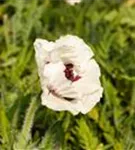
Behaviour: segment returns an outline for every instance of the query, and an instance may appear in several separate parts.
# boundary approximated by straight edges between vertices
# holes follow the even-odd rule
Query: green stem
[[[21,133],[20,134],[18,138],[18,142],[14,145],[15,147],[13,148],[17,150],[20,149],[25,149],[25,148],[31,137],[31,132],[30,134],[31,130],[31,126],[32,127],[35,114],[36,111],[38,107],[37,102],[38,101],[34,98],[31,102],[26,114],[24,122]]]

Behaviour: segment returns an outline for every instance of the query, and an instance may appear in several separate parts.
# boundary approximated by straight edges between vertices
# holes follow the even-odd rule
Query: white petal
[[[80,0],[67,0],[65,1],[71,5],[75,5],[76,3],[80,3],[82,1]]]
[[[87,61],[83,63],[82,62],[81,69],[82,67],[82,72],[83,72],[85,77],[88,77],[91,82],[98,83],[100,75],[101,75],[99,66],[94,59],[90,59],[92,60]]]
[[[44,70],[44,77],[48,78],[50,81],[51,82],[58,82],[56,83],[61,84],[65,81],[69,81],[65,78],[65,76],[64,72],[65,68],[64,64],[61,62],[57,62],[59,63],[50,63],[45,65]]]
[[[100,69],[98,65],[95,61],[96,60],[92,59],[91,60],[84,62],[81,67],[83,69],[79,69],[83,71],[80,74],[81,78],[77,81],[72,83],[73,86],[80,95],[82,97],[84,95],[92,94],[96,91],[101,88],[100,79],[99,80],[100,76]]]
[[[98,65],[95,61],[94,59],[89,60],[91,61],[87,61],[83,63],[80,70],[82,70],[82,72],[80,74],[81,78],[77,81],[72,84],[75,89],[80,93],[83,95],[88,94],[90,94],[96,91],[101,87],[100,82],[100,70]]]
[[[83,106],[83,109],[80,111],[84,114],[85,114],[91,110],[100,100],[100,99],[102,96],[103,89],[101,87],[99,90],[92,94],[84,96],[83,100],[81,101]]]
[[[50,42],[46,40],[42,39],[36,39],[34,43],[34,46],[36,50],[40,49],[45,51],[48,52],[52,51],[53,50],[54,42]]]
[[[78,93],[75,91],[76,90],[71,87],[69,87],[69,88],[65,90],[63,90],[59,89],[61,90],[57,93],[61,93],[59,94],[63,96],[63,97],[76,99],[77,97],[78,99]]]
[[[49,94],[47,97],[47,95],[43,93],[41,99],[42,97],[42,105],[45,105],[50,108],[57,111],[62,111],[66,110],[71,112],[73,115],[77,115],[78,114],[80,109],[78,109],[78,103],[74,102],[74,104],[72,101],[72,103],[63,99],[61,99],[52,95],[53,94]]]
[[[76,82],[73,83],[73,85],[76,90],[76,92],[78,92],[81,96],[87,94],[91,94],[98,90],[101,86],[98,84],[93,84],[95,83],[92,84],[88,82],[84,81],[83,82],[83,78],[82,81],[80,78],[80,81]]]
[[[53,42],[49,42],[45,40],[40,39],[36,39],[34,43],[34,46],[36,53],[35,55],[37,64],[38,66],[39,75],[42,77],[42,73],[44,68],[45,63],[51,60],[50,59],[49,53],[53,48],[54,44]]]
[[[57,40],[56,39],[54,51],[56,51],[58,53],[62,60],[68,63],[72,61],[75,66],[77,63],[81,64],[83,62],[88,60],[94,55],[91,49],[85,44],[83,40],[77,37],[78,36],[66,35],[68,36],[64,36]]]

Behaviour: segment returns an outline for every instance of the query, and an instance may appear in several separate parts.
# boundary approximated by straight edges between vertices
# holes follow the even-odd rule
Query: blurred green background
[[[124,1],[122,0],[84,0],[79,4],[71,6],[63,0],[0,0],[0,150],[135,150],[135,6],[133,0]],[[74,117],[68,112],[55,112],[40,104],[41,99],[40,97],[41,89],[37,72],[37,67],[35,62],[33,44],[34,40],[39,37],[49,40],[56,40],[60,35],[73,34],[83,38],[86,43],[92,47],[96,59],[100,66],[102,74],[101,81],[104,88],[104,94],[102,99],[93,110],[86,115],[80,114]]]

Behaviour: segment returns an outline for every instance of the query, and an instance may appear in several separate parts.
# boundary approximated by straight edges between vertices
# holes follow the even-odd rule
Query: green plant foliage
[[[128,5],[127,0],[84,0],[79,4],[71,6],[63,0],[0,0],[0,150],[135,150],[135,18],[135,5]],[[92,111],[85,115],[80,114],[74,117],[68,112],[55,112],[41,105],[40,101],[41,89],[38,76],[33,47],[33,43],[36,38],[44,38],[48,40],[54,40],[64,34],[74,34],[84,39],[85,42],[92,47],[96,60],[99,64],[102,72],[101,80],[104,90],[104,94],[102,99]]]

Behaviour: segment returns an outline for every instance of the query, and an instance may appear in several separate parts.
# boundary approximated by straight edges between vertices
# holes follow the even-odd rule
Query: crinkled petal
[[[81,95],[90,94],[96,91],[101,87],[100,82],[100,69],[98,65],[95,61],[96,60],[92,59],[91,60],[84,62],[82,66],[81,65],[82,69],[82,74],[80,75],[81,77],[77,82],[73,82],[73,84],[72,84],[74,88],[75,88],[78,93],[81,93]]]
[[[101,86],[97,84],[92,83],[94,84],[92,84],[88,82],[84,81],[83,82],[83,78],[82,81],[80,78],[80,81],[76,82],[73,84],[74,88],[75,90],[76,88],[76,92],[80,93],[78,94],[82,96],[86,94],[91,94],[98,90]]]
[[[50,63],[45,65],[44,70],[44,77],[48,78],[49,79],[51,83],[57,82],[57,84],[61,84],[65,82],[66,85],[66,83],[70,84],[70,82],[65,78],[64,71],[65,67],[63,63],[61,62],[57,62],[59,63]]]
[[[99,85],[99,79],[100,75],[101,75],[99,66],[95,60],[93,59],[90,60],[83,63],[82,64],[81,69],[82,67],[82,73],[84,73],[84,77],[88,77],[90,81],[96,83],[96,80]]]
[[[70,62],[74,64],[75,65],[77,65],[83,63],[83,62],[88,60],[94,55],[91,49],[85,44],[83,40],[77,37],[78,36],[66,35],[68,36],[64,36],[57,40],[56,39],[54,50],[56,54],[57,52],[64,63],[68,63]]]
[[[36,39],[34,43],[34,46],[36,53],[35,55],[37,64],[39,69],[39,72],[40,76],[42,71],[43,71],[45,63],[49,61],[50,61],[50,59],[49,52],[53,50],[54,43],[53,42],[49,42],[46,40],[40,39]]]
[[[85,114],[89,112],[100,100],[100,99],[102,96],[103,91],[102,86],[101,88],[92,94],[88,95],[85,95],[82,101],[81,102],[83,106],[83,110],[82,108],[81,113]]]
[[[41,99],[42,97],[42,105],[44,105],[50,108],[51,109],[58,111],[62,111],[66,110],[71,112],[73,115],[77,115],[78,114],[80,110],[80,106],[79,106],[78,102],[73,102],[75,103],[71,102],[73,103],[70,102],[55,96],[51,94],[47,95],[43,93]]]

